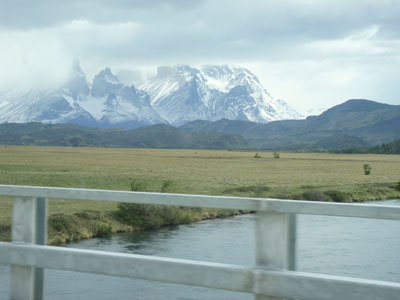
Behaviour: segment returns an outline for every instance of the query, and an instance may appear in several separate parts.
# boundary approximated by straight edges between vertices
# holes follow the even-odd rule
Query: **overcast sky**
[[[114,73],[141,70],[145,76],[155,72],[158,65],[188,64],[194,66],[204,64],[232,64],[247,67],[256,74],[273,97],[283,99],[298,110],[327,108],[351,98],[364,98],[392,104],[400,104],[400,0],[271,0],[267,1],[255,0],[238,1],[234,0],[95,0],[45,0],[41,1],[25,0],[0,0],[0,89],[10,88],[17,85],[26,88],[33,85],[40,87],[57,84],[65,80],[73,59],[77,57],[90,80],[101,68],[110,67]]]

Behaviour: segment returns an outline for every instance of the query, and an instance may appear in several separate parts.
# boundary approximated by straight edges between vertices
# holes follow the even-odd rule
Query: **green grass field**
[[[256,152],[247,151],[138,149],[44,147],[26,147],[0,146],[0,184],[88,188],[131,190],[131,182],[135,180],[142,183],[142,190],[159,192],[163,183],[168,180],[173,182],[168,191],[176,193],[269,197],[303,199],[304,191],[341,191],[350,194],[353,201],[395,198],[400,197],[400,191],[393,188],[400,181],[400,155],[341,154],[319,153],[302,153],[280,152],[280,159],[274,158],[272,152],[258,151],[259,158],[254,157]],[[86,210],[106,212],[116,211],[116,204],[103,202],[55,200],[50,202],[49,209],[50,215],[61,213],[69,215]],[[0,225],[10,224],[11,206],[11,199],[2,196],[0,206]],[[369,164],[372,168],[370,176],[364,175],[363,164]]]

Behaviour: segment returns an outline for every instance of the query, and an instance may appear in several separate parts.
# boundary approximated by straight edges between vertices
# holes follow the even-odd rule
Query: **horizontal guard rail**
[[[0,242],[0,263],[8,263],[16,265],[91,273],[134,278],[204,287],[250,293],[270,295],[281,297],[290,297],[300,299],[332,300],[343,299],[361,299],[365,300],[386,299],[398,299],[400,292],[400,283],[361,279],[319,274],[290,271],[278,271],[225,264],[139,255],[46,246],[4,243]]]
[[[307,201],[196,195],[82,189],[0,185],[0,195],[13,197],[12,243],[0,243],[0,263],[11,264],[11,278],[10,299],[33,300],[43,300],[44,269],[56,269],[144,279],[250,293],[255,294],[255,300],[296,299],[398,299],[400,292],[400,283],[352,278],[311,273],[295,272],[296,262],[296,214],[307,214],[396,220],[400,220],[400,206],[315,202]],[[45,246],[47,227],[47,198],[169,205],[192,207],[204,207],[256,211],[255,230],[256,239],[255,244],[255,267],[248,267],[206,262],[77,249]]]
[[[56,198],[79,200],[85,200],[117,202],[168,205],[172,205],[190,207],[199,207],[233,209],[286,213],[307,214],[365,218],[384,219],[400,220],[400,207],[398,206],[363,204],[316,202],[293,200],[284,200],[268,198],[256,198],[196,195],[182,194],[168,194],[141,192],[119,191],[88,189],[62,188],[27,186],[22,186],[0,185],[0,195],[19,197]]]

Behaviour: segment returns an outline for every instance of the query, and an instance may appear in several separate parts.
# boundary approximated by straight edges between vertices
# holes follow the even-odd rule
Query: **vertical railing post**
[[[12,234],[12,242],[17,243],[46,244],[46,199],[42,198],[25,198],[15,197],[13,203]],[[11,277],[10,300],[39,300],[43,299],[43,270],[36,268],[15,265],[11,265]]]
[[[35,244],[40,245],[47,245],[47,199],[43,198],[36,198],[36,237]],[[35,273],[34,296],[34,300],[43,300],[44,282],[44,269],[40,268],[35,268]]]
[[[257,212],[256,217],[256,265],[259,267],[271,270],[295,270],[295,256],[296,234],[296,218],[295,214],[268,212]],[[255,299],[260,300],[285,299],[280,297],[260,295],[256,294]]]

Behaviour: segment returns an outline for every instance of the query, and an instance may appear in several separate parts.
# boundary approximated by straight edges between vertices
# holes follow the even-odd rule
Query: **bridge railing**
[[[400,294],[400,283],[302,272],[295,271],[296,222],[296,214],[309,214],[335,216],[400,220],[400,207],[383,205],[331,203],[288,200],[175,194],[60,188],[0,185],[0,195],[13,197],[12,243],[0,243],[0,264],[11,264],[11,278],[10,299],[43,300],[43,269],[53,269],[92,273],[158,281],[250,293],[254,294],[256,299],[327,299],[398,299]],[[188,260],[120,253],[46,246],[46,204],[48,198],[151,204],[248,210],[256,211],[256,266],[252,267]]]

